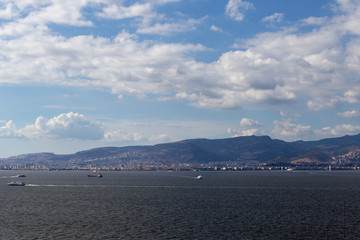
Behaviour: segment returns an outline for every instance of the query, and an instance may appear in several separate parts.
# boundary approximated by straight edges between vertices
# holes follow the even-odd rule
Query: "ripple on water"
[[[28,172],[26,181],[30,183],[25,187],[14,188],[6,186],[6,178],[0,188],[0,200],[3,205],[0,221],[0,239],[7,239],[163,239],[344,239],[355,239],[360,231],[360,221],[358,217],[360,197],[360,175],[343,173],[334,175],[301,173],[297,174],[240,172],[232,173],[203,173],[204,178],[201,182],[191,178],[191,173],[149,173],[139,172],[135,173],[119,172],[109,173],[102,179],[87,179],[82,172],[69,172],[52,174],[44,172]]]

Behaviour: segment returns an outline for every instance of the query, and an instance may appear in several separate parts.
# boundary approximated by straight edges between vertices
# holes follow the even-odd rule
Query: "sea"
[[[91,178],[86,176],[92,172],[81,171],[0,171],[0,239],[245,239],[360,239],[360,171],[258,171],[188,172],[176,171],[172,172],[160,171],[102,171],[103,178]],[[22,181],[26,183],[24,187],[6,185],[12,181]],[[20,173],[26,174],[26,178],[15,178]],[[197,179],[198,174],[204,178]]]

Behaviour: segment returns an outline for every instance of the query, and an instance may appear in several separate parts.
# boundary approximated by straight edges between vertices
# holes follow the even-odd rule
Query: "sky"
[[[300,1],[276,0],[79,0],[1,0],[0,8],[0,157],[7,157],[26,153],[49,152],[64,154],[105,146],[151,145],[196,138],[214,139],[254,135],[264,135],[287,141],[312,140],[358,134],[360,129],[360,0],[304,0]]]

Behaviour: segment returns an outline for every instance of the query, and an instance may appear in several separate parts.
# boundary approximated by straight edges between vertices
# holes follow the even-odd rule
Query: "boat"
[[[200,175],[199,175],[195,178],[198,179],[202,179],[204,178]]]
[[[26,175],[24,174],[19,174],[15,177],[26,177]]]
[[[17,181],[15,182],[11,182],[6,185],[10,186],[25,186],[25,183],[23,182]]]
[[[88,177],[93,177],[102,178],[103,176],[99,173],[95,175],[89,174]]]

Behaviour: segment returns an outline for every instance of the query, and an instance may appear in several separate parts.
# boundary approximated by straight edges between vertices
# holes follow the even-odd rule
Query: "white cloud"
[[[248,41],[248,46],[254,52],[261,52],[264,57],[272,58],[273,60],[278,62],[280,67],[274,66],[274,69],[266,70],[260,70],[264,75],[275,76],[279,85],[283,89],[293,93],[303,98],[308,100],[308,107],[315,110],[337,107],[340,105],[340,99],[335,96],[347,91],[347,87],[352,86],[355,80],[353,71],[345,71],[344,60],[345,53],[339,45],[340,41],[339,35],[335,26],[328,26],[321,29],[310,33],[300,34],[285,31],[281,32],[261,34],[256,38]]]
[[[246,1],[238,0],[229,0],[227,4],[225,9],[225,13],[232,18],[238,21],[242,21],[244,18],[244,12],[250,9],[253,9],[254,7],[255,6],[251,3]]]
[[[315,130],[316,135],[322,137],[340,137],[346,135],[352,135],[359,134],[360,130],[360,126],[356,126],[349,124],[343,124],[339,125],[336,125],[336,126],[332,128],[330,127],[325,127],[319,130]]]
[[[336,108],[340,107],[341,103],[341,101],[337,98],[331,98],[325,99],[327,98],[323,98],[319,99],[315,99],[307,102],[307,104],[308,108],[313,110],[316,111],[328,108]]]
[[[308,17],[310,18],[303,19],[302,22],[305,25],[316,25],[320,26],[325,24],[329,19],[326,17]]]
[[[19,15],[14,10],[14,5],[11,3],[0,3],[0,19],[11,19]]]
[[[151,143],[161,143],[170,141],[170,138],[165,134],[153,134],[149,135],[141,133],[135,132],[131,132],[123,130],[116,130],[114,131],[105,133],[104,137],[106,142],[121,142],[122,144],[126,143],[127,144]]]
[[[0,138],[20,138],[23,136],[17,131],[16,126],[13,122],[13,121],[9,120],[11,121],[4,122],[6,123],[4,125],[0,127]]]
[[[163,15],[156,12],[156,8],[158,5],[162,5],[173,2],[177,2],[181,0],[158,0],[156,1],[150,1],[141,3],[135,2],[131,5],[125,6],[123,1],[113,1],[109,4],[104,7],[101,12],[97,13],[99,17],[113,19],[124,19],[135,18],[138,23],[138,26],[136,32],[140,34],[167,35],[173,33],[191,31],[195,29],[196,27],[202,20],[191,19],[183,20],[178,20],[170,19]]]
[[[344,93],[344,101],[346,101],[350,103],[360,103],[360,94],[359,90],[360,88],[358,87],[354,87],[353,89],[349,90]]]
[[[66,114],[60,114],[59,116],[48,119],[40,116],[36,120],[34,124],[27,125],[23,128],[18,129],[12,121],[8,121],[5,125],[0,128],[0,137],[5,138],[12,138],[14,137],[32,139],[42,138],[65,139],[99,140],[104,137],[104,133],[103,126],[97,122],[93,122],[89,120],[82,114],[70,112]]]
[[[122,1],[118,1],[120,2],[114,2],[114,3],[103,8],[102,12],[98,14],[100,17],[116,19],[132,18],[137,17],[142,17],[152,15],[154,15],[151,3],[144,3],[142,4],[137,2],[130,6],[126,7],[122,5]]]
[[[301,117],[301,115],[297,113],[290,113],[287,111],[285,111],[281,110],[280,112],[280,116],[283,117],[287,117],[297,119]]]
[[[261,135],[265,134],[261,131],[260,131],[259,127],[263,126],[261,123],[255,120],[248,118],[242,118],[239,124],[241,129],[237,129],[227,128],[227,133],[231,135],[233,137],[244,136]]]
[[[76,1],[68,0],[56,1],[54,0],[51,5],[45,7],[39,12],[32,13],[27,17],[27,21],[37,23],[49,23],[66,24],[78,26],[92,26],[92,22],[84,19],[81,11],[88,3],[90,1]]]
[[[189,20],[181,22],[171,23],[157,23],[151,26],[144,25],[139,27],[137,30],[137,33],[146,34],[170,35],[173,33],[182,32],[192,31],[196,29],[196,25],[200,24],[203,20],[190,19]]]
[[[295,98],[295,94],[283,88],[276,78],[279,62],[269,57],[265,57],[261,54],[249,50],[245,51],[236,51],[224,53],[218,61],[208,64],[202,64],[193,62],[183,66],[189,69],[184,68],[183,72],[192,73],[186,77],[191,81],[185,81],[191,85],[184,85],[190,88],[192,92],[183,91],[181,97],[197,103],[195,104],[202,107],[221,108],[240,108],[243,102],[276,104],[281,103],[292,102]],[[208,81],[200,81],[205,78]]]
[[[195,44],[170,44],[148,41],[142,41],[135,35],[122,30],[115,38],[96,37],[89,35],[66,37],[51,32],[50,23],[85,26],[95,25],[82,13],[83,7],[90,7],[104,17],[113,17],[142,18],[134,24],[138,32],[148,33],[153,30],[157,34],[194,30],[202,20],[193,19],[176,21],[156,13],[157,5],[173,2],[164,0],[136,3],[125,6],[123,0],[118,2],[107,0],[58,1],[56,0],[7,1],[1,8],[12,21],[2,22],[0,26],[0,83],[23,84],[40,84],[93,87],[107,89],[118,96],[133,95],[143,98],[154,95],[156,99],[177,99],[186,101],[198,107],[223,109],[239,108],[248,104],[291,104],[297,101],[305,101],[310,109],[317,110],[340,107],[343,100],[352,103],[360,103],[360,94],[357,88],[360,71],[360,34],[358,26],[355,22],[360,22],[360,4],[356,1],[338,1],[339,8],[342,12],[326,21],[318,21],[308,18],[305,22],[318,22],[317,28],[307,32],[301,32],[294,28],[268,33],[258,34],[254,38],[243,41],[242,49],[225,52],[215,61],[208,63],[197,61],[192,56],[193,52],[210,50],[204,46]],[[254,7],[250,2],[230,0],[227,4],[227,13],[234,18],[242,19],[244,11]],[[109,12],[112,6],[119,15],[113,15]]]
[[[8,0],[8,2],[12,2],[15,6],[16,4],[16,8],[20,11],[28,12],[27,8],[28,9],[38,10],[41,6],[46,6],[53,2],[51,1],[53,0]]]
[[[101,10],[97,15],[100,17],[104,18],[117,19],[136,18],[138,17],[143,19],[156,18],[160,17],[155,8],[159,5],[163,5],[174,2],[178,2],[182,0],[161,0],[141,1],[137,2],[133,1],[130,5],[126,6],[124,1],[100,0],[92,0],[95,2],[101,3],[105,6]]]
[[[227,133],[231,135],[231,137],[248,136],[259,135],[263,135],[263,134],[259,129],[255,128],[247,129],[243,130],[228,128],[227,131]]]
[[[259,129],[253,128],[255,129],[249,129],[241,131],[241,136],[249,136],[258,135],[259,133]]]
[[[214,25],[213,25],[209,28],[213,31],[218,32],[222,32],[224,31],[220,28]]]
[[[283,18],[284,18],[284,14],[282,13],[274,13],[274,14],[263,18],[261,21],[264,22],[268,23],[272,25],[275,23],[279,23],[282,22]]]
[[[272,131],[273,135],[281,139],[288,139],[295,140],[302,139],[310,137],[313,133],[311,126],[304,125],[292,123],[290,120],[284,120],[282,121],[274,121],[274,128]]]
[[[360,112],[356,110],[351,110],[353,111],[347,111],[340,113],[337,114],[338,116],[346,118],[360,118]]]
[[[138,133],[131,133],[121,130],[117,130],[113,132],[109,132],[105,134],[105,139],[108,141],[120,141],[125,142],[123,141],[132,142],[138,142],[142,140],[144,140],[144,136]]]
[[[250,128],[262,126],[263,125],[258,122],[258,121],[248,118],[242,118],[240,122],[240,126],[243,127],[252,127]]]
[[[13,17],[20,15],[25,16],[18,22],[36,25],[41,25],[49,23],[66,24],[77,26],[90,26],[93,24],[89,21],[84,19],[81,10],[89,4],[97,0],[81,0],[77,1],[67,0],[60,1],[56,0],[42,0],[36,1],[28,0],[30,1],[13,0],[15,1],[10,1],[12,12]]]
[[[334,127],[325,127],[321,129],[312,130],[310,126],[298,124],[291,123],[290,121],[284,121],[282,122],[278,121],[274,121],[275,127],[272,132],[275,137],[282,139],[290,140],[309,139],[318,139],[325,138],[340,137],[346,135],[352,135],[359,134],[360,130],[360,126],[353,125],[349,124],[345,124],[337,125]]]

